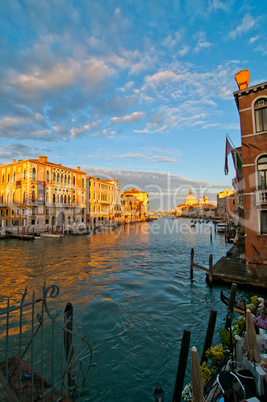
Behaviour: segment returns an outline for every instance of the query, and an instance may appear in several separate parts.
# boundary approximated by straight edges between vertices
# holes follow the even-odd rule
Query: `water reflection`
[[[199,270],[194,271],[194,282],[190,282],[190,248],[195,247],[195,259],[198,264],[208,266],[209,254],[213,254],[213,261],[216,262],[232,245],[225,244],[223,235],[213,233],[213,242],[210,241],[210,229],[208,224],[199,224],[194,228],[190,228],[190,220],[182,219],[176,220],[162,219],[149,223],[129,225],[112,232],[78,236],[68,235],[61,239],[53,239],[43,238],[37,241],[21,241],[14,239],[1,240],[0,245],[1,262],[0,273],[0,294],[19,300],[25,285],[30,290],[41,290],[44,282],[57,284],[60,288],[60,294],[54,308],[64,308],[68,301],[73,303],[75,323],[80,322],[84,330],[88,332],[98,346],[98,366],[90,371],[87,388],[83,391],[82,400],[97,401],[150,401],[152,391],[158,380],[166,390],[166,401],[171,400],[173,391],[183,329],[188,326],[192,329],[191,346],[195,345],[201,354],[211,308],[217,307],[218,311],[215,339],[219,339],[218,331],[222,328],[226,311],[220,300],[219,294],[221,287],[214,286],[212,290],[206,285],[204,272]]]

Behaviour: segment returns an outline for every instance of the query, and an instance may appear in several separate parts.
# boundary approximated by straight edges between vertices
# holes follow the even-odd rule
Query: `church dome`
[[[192,193],[192,190],[190,189],[189,193],[186,197],[185,202],[185,204],[191,206],[189,205],[193,205],[197,203],[197,201],[195,197]]]
[[[199,205],[200,204],[204,204],[205,203],[204,196],[203,198],[202,194],[198,200]]]

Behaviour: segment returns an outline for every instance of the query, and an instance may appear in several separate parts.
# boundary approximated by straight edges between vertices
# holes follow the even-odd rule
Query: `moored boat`
[[[226,224],[222,222],[218,222],[216,226],[217,230],[217,232],[225,232],[226,228]]]
[[[42,232],[44,233],[40,233],[41,238],[42,237],[55,238],[60,238],[64,237],[64,234],[60,233],[48,233]]]

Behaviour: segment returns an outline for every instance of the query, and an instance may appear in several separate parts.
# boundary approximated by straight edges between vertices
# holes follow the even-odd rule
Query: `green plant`
[[[217,345],[214,347],[209,348],[206,352],[206,357],[211,360],[212,363],[215,364],[219,363],[223,358],[224,356],[224,350],[222,345]]]
[[[257,306],[259,301],[258,300],[258,296],[254,295],[256,296],[252,296],[251,298],[251,302],[255,308]]]
[[[201,372],[203,384],[205,385],[206,383],[209,379],[211,375],[211,371],[208,366],[207,363],[208,362],[203,362],[201,366]]]
[[[245,316],[242,316],[236,320],[234,324],[234,328],[235,327],[237,331],[235,332],[239,333],[245,326]]]
[[[235,331],[232,331],[231,336],[230,338],[230,330],[228,329],[224,329],[220,331],[220,335],[222,342],[222,344],[226,346],[230,346],[234,343],[235,339]]]

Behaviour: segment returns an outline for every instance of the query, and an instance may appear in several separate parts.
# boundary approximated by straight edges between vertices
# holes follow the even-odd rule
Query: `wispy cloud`
[[[234,30],[230,31],[229,36],[233,39],[237,38],[236,37],[248,32],[249,31],[253,28],[257,26],[258,18],[253,18],[250,13],[247,13],[243,18],[242,22],[237,26]]]
[[[99,127],[100,123],[100,121],[94,121],[96,122],[92,122],[84,126],[80,127],[74,127],[70,130],[71,136],[71,138],[77,138],[83,135],[83,134],[96,128]]]
[[[134,112],[130,115],[123,116],[119,117],[115,117],[111,118],[110,122],[111,124],[118,123],[133,123],[142,120],[144,117],[144,113],[140,111],[136,112]]]

